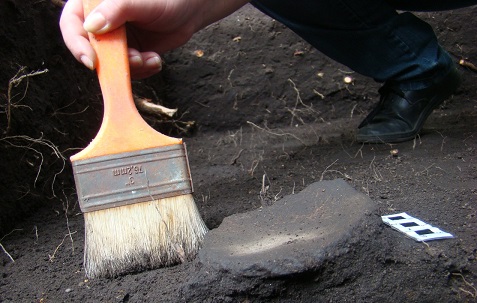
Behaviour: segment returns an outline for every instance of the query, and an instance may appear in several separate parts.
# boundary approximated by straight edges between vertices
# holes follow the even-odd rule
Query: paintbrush
[[[113,277],[118,275],[180,263],[193,258],[199,249],[207,229],[199,213],[192,196],[192,184],[185,145],[182,140],[166,136],[158,132],[148,125],[140,115],[135,106],[132,92],[128,59],[125,27],[123,26],[111,32],[100,35],[89,34],[90,41],[98,56],[97,72],[104,101],[104,114],[102,124],[95,138],[85,149],[71,157],[80,208],[84,214],[85,234],[84,266],[87,277]],[[84,0],[85,17],[101,0]]]

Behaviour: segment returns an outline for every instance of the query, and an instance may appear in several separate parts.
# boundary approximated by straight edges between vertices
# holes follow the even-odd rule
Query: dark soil
[[[217,228],[226,216],[264,207],[321,179],[343,178],[359,191],[369,195],[379,209],[372,216],[375,228],[353,242],[345,256],[335,259],[322,271],[313,271],[281,278],[272,290],[266,280],[256,289],[246,288],[245,278],[223,279],[205,287],[192,287],[198,278],[195,274],[202,266],[197,260],[176,266],[127,275],[112,279],[86,279],[83,268],[84,223],[76,199],[69,157],[85,146],[95,135],[102,119],[101,96],[95,75],[75,61],[64,46],[57,26],[61,9],[50,1],[2,0],[0,4],[0,107],[0,151],[2,155],[0,185],[0,302],[477,302],[477,73],[461,66],[464,82],[456,94],[432,114],[420,136],[413,141],[399,144],[363,145],[354,141],[355,128],[378,100],[377,84],[328,59],[281,25],[248,6],[197,34],[187,45],[164,56],[166,66],[162,74],[134,84],[136,94],[180,111],[175,121],[145,115],[148,121],[163,133],[185,137],[195,189],[194,198],[209,229]],[[455,58],[477,63],[477,7],[447,12],[418,14],[433,25],[439,39]],[[394,231],[380,222],[380,216],[403,211],[455,235],[455,239],[418,243]],[[347,75],[354,81],[347,85],[343,80]],[[195,55],[196,49],[205,52],[201,58]],[[398,155],[390,155],[397,148]]]

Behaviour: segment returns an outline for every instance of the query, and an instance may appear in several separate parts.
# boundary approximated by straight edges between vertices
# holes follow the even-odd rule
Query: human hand
[[[109,32],[127,22],[128,45],[131,74],[133,78],[146,78],[160,71],[162,66],[159,54],[165,53],[182,45],[188,41],[196,31],[226,16],[244,5],[249,0],[227,0],[223,1],[211,0],[104,0],[84,19],[82,0],[69,0],[65,6],[60,21],[60,28],[66,45],[78,61],[93,70],[97,64],[96,54],[89,41],[87,32],[98,34]]]

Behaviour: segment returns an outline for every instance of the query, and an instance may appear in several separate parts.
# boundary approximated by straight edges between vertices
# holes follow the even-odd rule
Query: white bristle
[[[85,252],[84,265],[87,276],[91,278],[98,277],[113,277],[117,275],[181,263],[194,257],[199,249],[203,239],[208,230],[197,209],[193,198],[191,194],[157,200],[85,213]]]

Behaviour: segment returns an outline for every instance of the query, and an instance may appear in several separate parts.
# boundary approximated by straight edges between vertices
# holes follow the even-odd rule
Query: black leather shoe
[[[361,142],[376,143],[391,143],[412,140],[420,131],[426,119],[442,102],[453,94],[460,84],[461,80],[457,70],[454,67],[443,80],[426,89],[411,91],[402,91],[396,86],[385,84],[379,91],[381,98],[379,103],[376,108],[372,111],[358,127],[357,137],[357,141]]]

